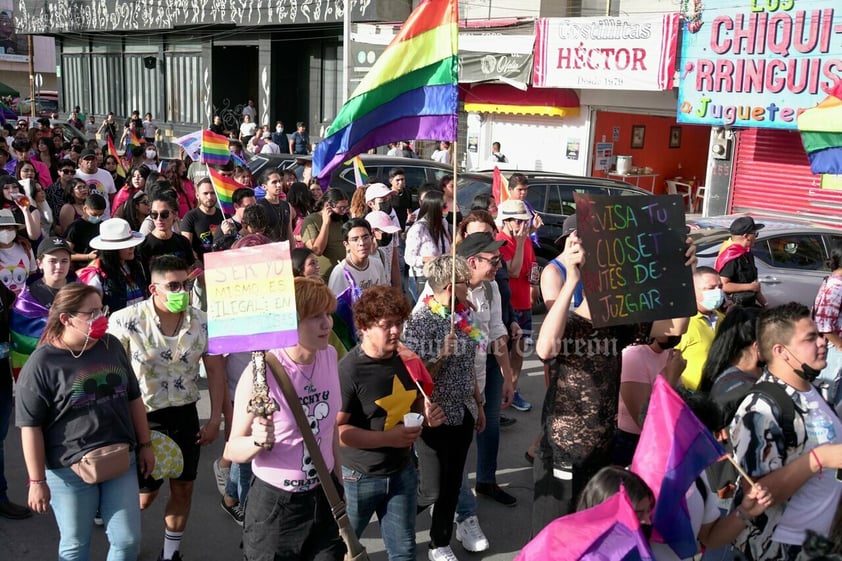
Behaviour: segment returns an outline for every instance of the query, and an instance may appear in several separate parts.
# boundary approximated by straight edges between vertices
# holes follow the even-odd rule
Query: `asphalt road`
[[[533,356],[525,361],[520,387],[521,395],[534,405],[531,411],[522,413],[509,408],[504,414],[517,419],[517,423],[502,430],[500,452],[498,458],[498,483],[519,499],[515,507],[505,507],[483,497],[478,498],[478,512],[480,523],[492,546],[484,553],[469,553],[463,549],[454,536],[451,544],[456,555],[462,560],[477,560],[510,561],[529,539],[532,498],[532,470],[523,457],[525,450],[538,433],[540,420],[540,407],[544,394],[542,364]],[[203,449],[198,478],[196,482],[190,518],[180,551],[186,561],[233,561],[243,558],[240,547],[241,529],[220,507],[220,496],[214,483],[212,461],[221,454],[223,444],[221,436],[215,443]],[[0,519],[0,561],[49,561],[57,558],[58,531],[53,515],[49,513],[18,521]],[[12,427],[5,442],[6,476],[9,481],[9,496],[15,502],[26,503],[26,477],[18,428]],[[165,486],[154,505],[143,514],[143,545],[139,561],[156,561],[163,545],[163,510],[166,498]],[[373,561],[385,561],[386,557],[376,519],[368,526],[363,542]],[[425,512],[417,518],[417,560],[427,560],[430,518]],[[106,559],[107,543],[104,529],[95,528],[91,560]],[[469,479],[475,481],[475,450],[473,445],[468,461]],[[208,413],[207,392],[203,390],[199,410],[204,419]]]

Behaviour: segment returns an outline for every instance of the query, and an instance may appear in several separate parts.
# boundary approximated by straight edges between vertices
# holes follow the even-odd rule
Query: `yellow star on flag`
[[[387,412],[386,420],[384,426],[384,431],[389,430],[397,425],[402,420],[404,415],[408,413],[417,396],[417,390],[413,389],[407,390],[396,374],[393,378],[392,393],[373,402]]]

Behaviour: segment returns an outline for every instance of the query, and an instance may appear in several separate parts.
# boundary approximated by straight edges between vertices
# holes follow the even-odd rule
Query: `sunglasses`
[[[74,169],[62,169],[59,171],[63,174],[74,174],[76,170]]]
[[[165,288],[169,292],[178,292],[183,291],[187,292],[191,291],[194,285],[195,280],[187,280],[182,282],[173,281],[166,283],[154,283],[157,285]]]
[[[157,212],[159,211],[150,211],[149,215],[153,220],[157,220],[160,216],[160,218],[165,220],[169,218],[171,216],[171,212],[168,210]]]
[[[475,258],[482,261],[486,261],[487,262],[493,266],[499,266],[501,263],[501,258],[500,256],[496,256],[491,258],[486,258],[482,256],[476,254]]]

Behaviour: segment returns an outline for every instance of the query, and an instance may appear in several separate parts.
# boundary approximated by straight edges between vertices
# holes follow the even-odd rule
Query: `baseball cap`
[[[564,220],[562,228],[562,234],[553,242],[557,245],[561,245],[566,237],[568,236],[576,230],[577,230],[577,219],[575,214],[570,216],[569,216]]]
[[[383,198],[393,194],[393,191],[383,183],[375,183],[368,186],[365,192],[365,199],[366,203],[370,202],[378,198]]]
[[[91,157],[96,158],[96,153],[94,150],[90,149],[84,149],[80,155],[80,159],[83,160]]]
[[[732,222],[729,230],[732,235],[743,235],[756,232],[765,227],[765,224],[759,224],[755,223],[753,217],[748,216],[738,218]]]
[[[38,247],[37,258],[41,259],[44,255],[53,253],[61,250],[65,251],[70,255],[72,252],[67,242],[62,237],[50,237],[42,240]]]
[[[372,228],[389,234],[393,234],[400,231],[400,227],[394,225],[389,215],[381,211],[373,211],[364,216]]]
[[[457,254],[466,258],[484,252],[492,252],[497,250],[501,247],[506,244],[505,240],[496,241],[491,234],[486,232],[477,232],[464,238],[457,248]]]

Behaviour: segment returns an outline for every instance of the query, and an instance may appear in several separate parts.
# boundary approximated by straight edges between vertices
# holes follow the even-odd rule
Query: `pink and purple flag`
[[[677,393],[669,385],[663,377],[658,376],[655,381],[640,438],[630,469],[642,478],[655,494],[656,502],[652,515],[653,527],[653,541],[666,543],[681,559],[691,557],[698,552],[697,540],[692,528],[686,501],[686,493],[704,469],[724,456],[725,451]]]
[[[641,530],[639,521],[625,489],[621,487],[619,492],[600,504],[588,509],[558,518],[548,525],[520,551],[514,561],[576,561],[581,560],[620,561],[624,559],[638,559],[646,561],[654,558],[644,535]]]

